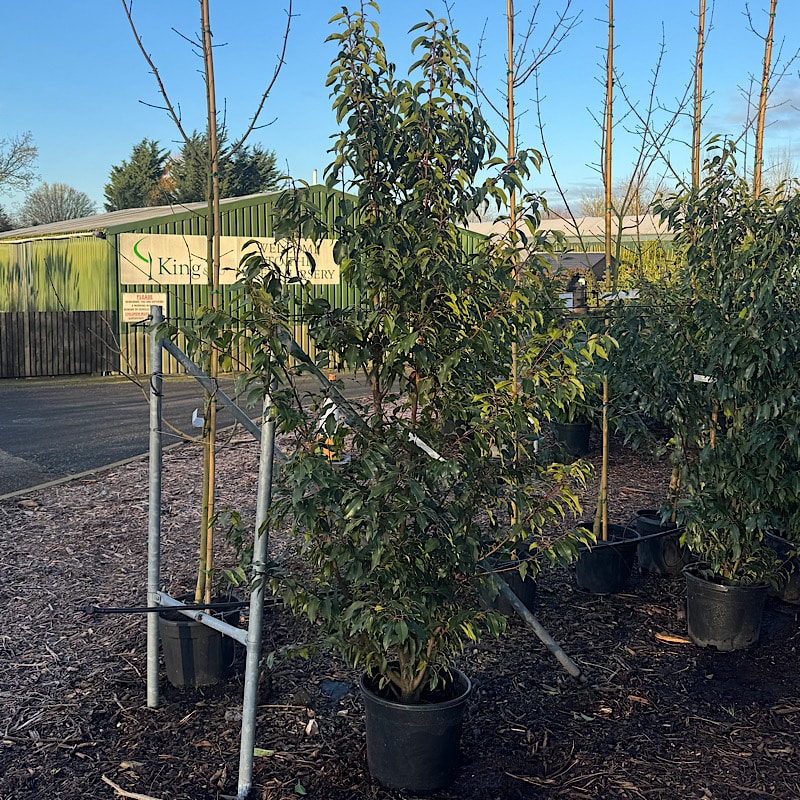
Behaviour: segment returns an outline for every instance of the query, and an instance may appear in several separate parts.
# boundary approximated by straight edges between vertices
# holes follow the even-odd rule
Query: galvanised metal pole
[[[243,700],[238,787],[238,799],[244,800],[250,792],[252,781],[259,668],[262,640],[264,579],[269,540],[269,535],[266,523],[267,513],[271,504],[273,475],[275,423],[270,414],[272,404],[271,387],[265,398],[263,409],[253,559],[253,577],[255,582],[250,597],[250,610],[247,633],[247,652]]]
[[[152,327],[150,333],[150,405],[148,536],[147,577],[147,606],[158,605],[160,582],[160,550],[162,451],[161,431],[162,413],[162,347],[157,327],[164,321],[161,306],[151,306],[150,310]],[[157,707],[159,700],[158,669],[159,642],[158,633],[159,617],[157,613],[147,614],[147,707]]]
[[[252,434],[257,441],[261,439],[261,430],[236,403],[221,390],[214,381],[205,374],[200,367],[190,359],[173,343],[165,338],[162,342],[162,347],[177,360],[179,364],[185,368],[189,374],[195,378],[202,387],[230,410],[236,421]],[[280,460],[285,461],[286,457],[280,450],[276,449],[275,454]]]

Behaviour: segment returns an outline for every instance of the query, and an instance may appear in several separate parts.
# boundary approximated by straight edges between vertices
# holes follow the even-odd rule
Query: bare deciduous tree
[[[758,197],[761,191],[763,160],[763,151],[765,120],[770,79],[775,17],[777,6],[777,0],[770,0],[770,8],[767,34],[763,37],[765,45],[762,67],[762,77],[760,89],[755,135],[753,185],[754,196]]]
[[[220,238],[221,224],[219,163],[221,142],[224,138],[224,127],[219,124],[216,97],[213,38],[208,0],[200,0],[200,34],[193,38],[184,37],[198,56],[202,57],[206,100],[205,160],[207,183],[207,213],[206,220],[208,281],[211,306],[216,310],[219,298],[221,249]],[[216,404],[212,396],[206,392],[203,436],[204,454],[203,493],[198,572],[195,599],[210,602],[210,582],[206,579],[212,572],[213,550],[213,524],[216,490],[215,479]],[[139,49],[157,83],[159,93],[164,103],[160,108],[167,113],[185,144],[191,147],[192,133],[184,125],[178,105],[172,100],[156,63],[144,43],[133,18],[132,0],[121,0],[127,20]],[[256,128],[265,104],[276,82],[284,62],[292,16],[292,0],[289,0],[285,31],[276,64],[244,133],[227,151],[229,157],[233,157],[243,148],[248,137]],[[214,380],[218,371],[218,353],[210,344],[205,350],[203,366]]]
[[[45,182],[30,193],[27,197],[20,211],[19,220],[22,226],[36,226],[49,223],[86,217],[96,213],[96,207],[87,194],[64,183],[56,183],[50,184]]]
[[[703,63],[706,38],[706,0],[698,0],[698,11],[697,40],[695,54],[692,129],[691,160],[691,179],[693,187],[698,187],[700,182],[701,153],[701,133],[703,93],[702,87],[703,81]],[[712,15],[713,13],[713,0],[712,1]]]
[[[784,77],[800,55],[800,47],[787,57],[783,54],[785,39],[780,40],[773,58],[774,36],[774,26],[777,9],[777,0],[770,0],[767,29],[766,33],[761,33],[757,30],[748,2],[744,12],[749,30],[764,43],[761,78],[757,80],[751,73],[747,89],[740,87],[740,91],[746,100],[748,110],[743,130],[736,142],[743,141],[744,158],[742,167],[744,174],[748,175],[748,159],[750,155],[749,137],[754,132],[752,179],[753,192],[757,197],[761,190],[763,166],[764,135],[767,126],[766,115],[768,110],[785,104],[786,101],[770,104],[770,100]],[[758,84],[758,100],[754,102],[755,88]]]
[[[34,167],[39,152],[33,141],[32,133],[30,131],[5,139],[0,139],[0,191],[6,189],[27,190],[38,176]]]

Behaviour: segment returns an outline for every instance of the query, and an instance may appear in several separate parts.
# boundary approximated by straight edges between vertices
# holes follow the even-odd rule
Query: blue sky
[[[82,0],[66,9],[62,2],[6,3],[0,40],[0,139],[30,130],[39,149],[38,171],[42,181],[65,182],[87,193],[102,209],[103,191],[111,166],[129,157],[132,146],[144,137],[158,140],[167,149],[177,149],[177,134],[164,112],[145,104],[161,105],[156,84],[134,42],[119,0]],[[599,126],[604,95],[602,63],[607,31],[604,0],[572,0],[581,19],[558,53],[543,66],[540,80],[545,137],[558,178],[573,202],[585,191],[599,187]],[[285,65],[261,118],[266,125],[253,138],[276,152],[281,169],[309,182],[315,169],[321,179],[335,127],[325,79],[336,48],[324,40],[331,31],[328,21],[342,6],[327,0],[296,0]],[[285,22],[286,0],[211,0],[219,105],[233,137],[243,130],[274,67]],[[697,0],[657,3],[644,0],[615,0],[615,63],[629,98],[645,104],[662,37],[666,45],[657,95],[671,108],[690,80],[694,50]],[[704,133],[739,134],[747,111],[741,92],[760,71],[764,43],[748,30],[744,0],[717,0],[705,58],[706,119]],[[183,37],[194,38],[199,29],[197,0],[135,0],[132,14],[188,130],[204,127],[204,93],[199,60]],[[484,35],[483,86],[498,103],[504,78],[505,0],[452,0],[452,14],[462,40],[475,54]],[[782,104],[768,113],[767,160],[791,150],[800,156],[800,64],[795,63],[775,93]],[[383,0],[378,20],[389,57],[400,66],[408,63],[409,27],[424,19],[428,7],[439,17],[443,12],[442,0]],[[776,49],[784,41],[784,58],[800,47],[800,2],[780,0],[776,19]],[[637,137],[624,134],[626,104],[618,90],[613,174],[620,179],[631,172]],[[536,120],[535,88],[532,81],[517,92],[522,145],[538,147],[541,139]],[[562,0],[542,0],[537,37],[544,36]],[[677,141],[669,146],[670,157],[677,170],[686,169],[689,147]],[[756,27],[766,30],[768,0],[749,0]],[[532,184],[558,203],[550,176],[544,173]],[[534,3],[517,0],[518,32],[523,29],[527,9]],[[21,196],[0,194],[0,204],[13,211]],[[687,140],[686,125],[678,133]]]

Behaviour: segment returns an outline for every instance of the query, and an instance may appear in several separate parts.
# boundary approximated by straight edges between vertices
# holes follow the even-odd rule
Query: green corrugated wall
[[[0,311],[90,311],[115,309],[117,292],[114,254],[106,241],[88,236],[17,242],[0,242]]]
[[[120,284],[117,251],[117,235],[121,233],[206,235],[206,212],[182,211],[166,216],[107,228],[105,241],[91,234],[56,237],[35,241],[0,241],[0,311],[91,310],[114,311],[120,319],[123,292],[167,292],[167,317],[177,321],[192,319],[195,310],[208,304],[208,288],[203,285],[186,285]],[[268,237],[273,233],[272,204],[279,195],[274,194],[223,203],[221,211],[221,236]],[[149,342],[145,326],[119,322],[120,371],[132,374],[146,374],[149,370]],[[333,285],[313,285],[307,288],[315,296],[324,296],[334,308],[358,303],[357,292],[342,281]],[[326,209],[327,224],[332,229],[338,195],[319,185],[308,190],[311,200],[321,209]],[[236,301],[229,287],[221,287],[220,308],[232,311]],[[294,332],[295,338],[307,352],[312,350],[306,329],[298,323]],[[472,253],[483,236],[465,230],[464,236],[466,252]],[[181,369],[171,357],[165,360],[164,368],[166,373],[181,373]]]

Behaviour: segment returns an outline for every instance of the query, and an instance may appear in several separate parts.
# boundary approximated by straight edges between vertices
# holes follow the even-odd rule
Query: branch
[[[557,16],[545,40],[534,53],[529,53],[530,44],[537,25],[537,16],[541,7],[542,0],[536,0],[528,18],[526,31],[514,55],[512,87],[518,88],[525,84],[549,58],[557,53],[560,46],[572,30],[580,23],[581,10],[570,17],[570,11],[573,0],[564,0],[564,4]],[[493,101],[486,90],[481,86],[479,77],[486,31],[486,21],[480,38],[474,69],[470,64],[469,73],[475,88],[476,100],[482,98],[488,106],[508,128],[509,121],[507,113]],[[446,9],[450,25],[454,27],[450,5]],[[502,98],[507,101],[507,94],[501,93]],[[500,142],[504,141],[504,137],[497,137]]]
[[[247,128],[244,133],[239,139],[231,148],[229,154],[232,155],[238,151],[244,144],[251,133],[256,127],[257,122],[267,99],[270,94],[285,63],[285,56],[287,48],[292,18],[293,0],[288,0],[287,19],[280,53],[271,78],[264,92]]]
[[[105,775],[101,775],[101,780],[113,788],[118,795],[133,800],[159,800],[159,799],[151,796],[138,793],[129,792],[124,790]]]
[[[121,0],[126,17],[128,21],[138,47],[144,58],[151,70],[158,84],[159,92],[164,100],[165,104],[165,109],[174,123],[185,143],[189,144],[190,138],[186,133],[182,125],[179,113],[176,110],[171,101],[156,65],[144,46],[141,38],[132,17],[132,12],[133,0]]]
[[[541,98],[539,84],[539,77],[538,72],[535,75],[535,99],[537,122],[537,126],[539,131],[542,144],[542,151],[551,176],[556,186],[557,191],[561,199],[565,206],[567,213],[578,238],[580,245],[583,250],[587,249],[583,241],[582,236],[577,220],[567,199],[566,194],[556,174],[552,157],[547,146],[544,131],[544,124],[541,113]]]
[[[688,104],[692,89],[693,80],[688,81],[683,94],[678,100],[677,108],[670,113],[670,117],[660,131],[655,131],[653,121],[656,110],[667,110],[658,101],[656,95],[657,85],[666,48],[665,41],[662,34],[661,46],[650,84],[650,90],[647,109],[643,115],[629,97],[622,82],[617,83],[621,94],[630,111],[640,123],[641,142],[634,167],[633,182],[641,185],[658,158],[663,161],[667,169],[680,185],[685,185],[685,181],[673,167],[669,156],[665,151],[665,146],[671,139],[671,134]],[[630,188],[626,193],[625,204],[630,200]]]
[[[530,39],[536,27],[535,18],[542,0],[538,0],[528,22],[528,28],[517,51],[515,67],[514,87],[519,88],[537,71],[546,60],[558,52],[560,46],[569,34],[580,22],[581,11],[570,17],[569,12],[573,0],[566,0],[565,4],[545,41],[531,58],[527,67],[523,67],[527,52]]]

